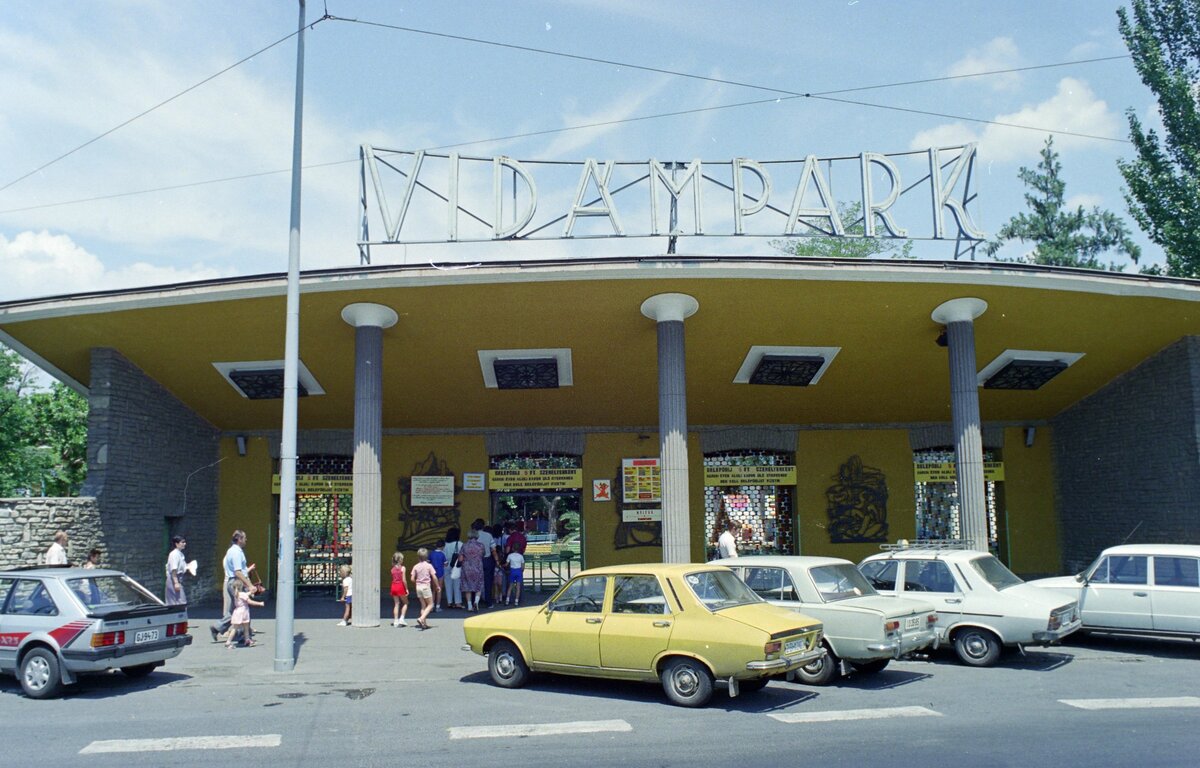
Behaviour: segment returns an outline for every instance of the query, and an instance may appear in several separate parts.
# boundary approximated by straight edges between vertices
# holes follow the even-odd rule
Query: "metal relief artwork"
[[[624,510],[628,507],[636,509],[637,505],[626,505],[623,501],[623,486],[622,467],[618,465],[612,485],[612,496],[615,502],[614,509],[617,519],[617,525],[614,531],[614,548],[618,550],[639,547],[662,547],[662,525],[660,521],[648,522],[625,522],[624,517]]]
[[[456,483],[454,507],[411,507],[411,481],[413,476],[446,476],[455,475],[444,461],[439,461],[432,451],[424,461],[415,465],[409,475],[398,479],[399,485],[401,510],[398,518],[401,524],[401,530],[396,542],[396,550],[412,550],[422,547],[430,547],[443,538],[448,527],[459,525],[460,515],[458,497],[461,487]]]
[[[888,541],[887,505],[888,495],[886,478],[881,470],[864,466],[859,456],[853,455],[843,464],[834,478],[836,482],[826,490],[827,510],[831,543],[882,543]]]

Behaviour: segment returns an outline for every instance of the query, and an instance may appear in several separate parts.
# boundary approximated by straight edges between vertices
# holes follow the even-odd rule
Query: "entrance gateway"
[[[509,524],[520,527],[526,536],[526,589],[539,590],[556,588],[584,566],[584,534],[582,512],[582,462],[580,456],[549,453],[523,453],[491,457],[489,477],[491,524],[498,526]]]

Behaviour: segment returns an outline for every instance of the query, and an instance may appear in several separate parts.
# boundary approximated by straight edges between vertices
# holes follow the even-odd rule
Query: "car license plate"
[[[805,639],[801,638],[786,642],[783,648],[784,655],[797,653],[805,650],[807,643]]]
[[[159,639],[160,631],[159,629],[151,629],[137,632],[134,637],[134,643],[139,644],[156,641]]]
[[[921,616],[913,616],[907,618],[905,622],[905,629],[918,629],[920,626]]]

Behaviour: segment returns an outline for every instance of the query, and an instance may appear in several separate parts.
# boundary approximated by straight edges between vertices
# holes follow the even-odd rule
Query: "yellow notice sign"
[[[325,494],[351,495],[353,487],[353,474],[301,474],[296,476],[296,494],[318,495]],[[278,495],[281,491],[281,479],[279,474],[273,474],[272,479],[272,493]]]
[[[488,470],[488,487],[494,491],[537,490],[542,489],[581,489],[583,485],[582,468],[557,468],[553,469],[516,469]]]
[[[923,483],[951,483],[957,480],[955,462],[941,462],[937,463],[920,463],[914,464],[915,481]],[[1004,462],[992,461],[994,462],[984,462],[984,481],[997,482],[1005,480]]]
[[[796,485],[796,467],[792,465],[778,465],[774,466],[721,466],[704,468],[704,486],[754,486],[777,485]]]
[[[658,458],[641,458],[637,459],[623,459],[622,466],[622,484],[623,502],[628,503],[661,502],[661,478],[660,463]]]

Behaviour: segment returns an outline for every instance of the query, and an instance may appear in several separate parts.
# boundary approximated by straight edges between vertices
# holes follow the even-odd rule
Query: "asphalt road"
[[[432,630],[336,628],[332,603],[329,618],[297,619],[299,656],[294,672],[274,673],[273,622],[258,619],[260,647],[230,651],[210,641],[206,621],[193,620],[194,645],[145,680],[128,680],[118,673],[86,679],[59,700],[29,701],[11,677],[0,681],[0,765],[160,766],[170,764],[205,765],[463,766],[540,764],[550,766],[774,766],[954,765],[969,766],[1194,766],[1200,751],[1200,643],[1079,638],[1057,648],[1009,654],[996,669],[961,667],[950,655],[900,661],[876,676],[852,676],[826,689],[774,682],[761,692],[730,699],[722,688],[705,710],[669,706],[658,686],[537,675],[528,688],[510,692],[490,685],[484,659],[462,651],[461,615],[435,614]]]

